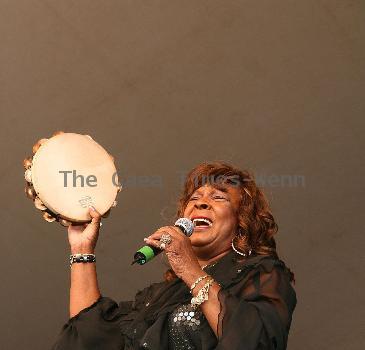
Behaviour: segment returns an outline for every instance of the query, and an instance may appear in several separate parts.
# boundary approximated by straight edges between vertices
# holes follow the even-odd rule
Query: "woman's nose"
[[[207,201],[200,200],[195,203],[195,207],[198,209],[209,209],[210,207],[209,203],[205,202]]]

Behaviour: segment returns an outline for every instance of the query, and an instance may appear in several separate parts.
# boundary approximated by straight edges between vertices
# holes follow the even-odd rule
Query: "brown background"
[[[0,41],[1,189],[1,348],[6,349],[49,349],[68,316],[69,269],[67,263],[69,253],[65,229],[56,224],[47,224],[24,196],[22,161],[38,138],[47,137],[57,130],[90,134],[115,156],[120,175],[131,182],[120,195],[118,206],[104,223],[97,250],[98,272],[102,293],[118,301],[132,298],[137,290],[160,278],[164,269],[159,259],[142,268],[129,265],[132,254],[145,236],[160,226],[170,222],[181,185],[180,175],[201,161],[222,159],[254,172],[265,189],[280,229],[277,237],[280,255],[296,273],[298,302],[293,321],[288,348],[297,350],[362,349],[365,345],[364,333],[360,331],[364,317],[362,256],[364,244],[363,205],[363,175],[364,79],[365,2],[361,0],[196,0],[192,1],[88,0],[0,0]],[[161,186],[154,186],[143,177],[161,176]]]

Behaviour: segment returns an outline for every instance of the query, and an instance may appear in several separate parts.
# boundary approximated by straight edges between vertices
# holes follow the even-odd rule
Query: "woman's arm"
[[[214,282],[209,288],[208,299],[201,304],[200,308],[204,314],[210,326],[214,332],[218,338],[218,318],[220,311],[221,307],[220,303],[218,299],[218,293],[221,288],[218,283]],[[198,278],[207,274],[206,272],[201,269],[196,269],[196,271],[190,271],[182,276],[183,281],[186,283],[189,288]],[[207,281],[207,279],[203,279],[193,290],[192,295],[195,297],[198,293],[200,289]]]
[[[195,254],[192,249],[191,243],[188,237],[182,234],[178,228],[170,226],[166,226],[161,228],[147,238],[144,239],[146,243],[150,244],[156,247],[160,247],[160,240],[162,233],[167,233],[171,235],[172,239],[172,243],[167,246],[165,252],[170,264],[176,275],[184,281],[189,288],[199,277],[207,274],[201,267]],[[221,288],[215,281],[209,289],[209,299],[202,304],[201,303],[201,308],[213,331],[217,336],[218,322],[218,316],[220,312],[220,304],[218,298],[218,293]],[[199,290],[208,280],[204,279],[194,288],[192,296],[196,296]]]
[[[97,278],[96,268],[96,264],[94,263],[76,263],[72,264],[71,271],[70,303],[69,308],[70,318],[78,314],[80,311],[94,303],[101,296],[99,289]],[[76,251],[72,254],[80,253],[80,251]]]
[[[76,315],[85,308],[93,304],[101,295],[99,290],[95,263],[72,263],[71,269],[70,305],[69,306],[70,318]],[[71,254],[75,254],[79,253],[84,254],[94,254],[96,243],[98,238],[101,216],[93,207],[90,207],[89,213],[92,218],[91,223],[86,225],[70,226],[68,228],[68,236],[71,250]]]

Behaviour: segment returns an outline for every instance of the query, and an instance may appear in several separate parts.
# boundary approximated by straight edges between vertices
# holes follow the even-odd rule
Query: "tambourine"
[[[35,207],[41,211],[45,220],[49,222],[56,221],[65,226],[72,224],[82,224],[92,221],[87,208],[91,205],[104,217],[108,216],[112,207],[116,206],[116,196],[121,189],[113,157],[89,135],[84,135],[59,131],[53,134],[52,138],[39,140],[33,147],[33,156],[24,159],[23,164],[26,170],[24,175],[26,182],[25,192],[28,197],[33,200]]]

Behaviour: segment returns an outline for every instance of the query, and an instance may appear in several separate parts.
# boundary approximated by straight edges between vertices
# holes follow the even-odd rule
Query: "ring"
[[[172,238],[170,234],[162,234],[160,239],[160,243],[161,242],[165,244],[165,246],[171,243],[172,242]]]
[[[159,246],[160,249],[163,250],[166,248],[166,244],[163,242],[161,242]]]

